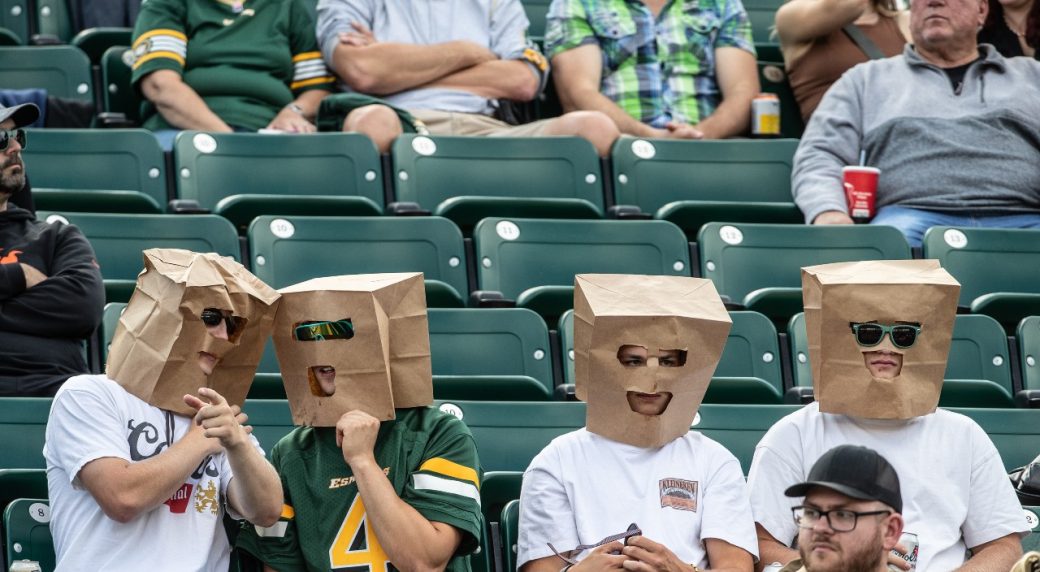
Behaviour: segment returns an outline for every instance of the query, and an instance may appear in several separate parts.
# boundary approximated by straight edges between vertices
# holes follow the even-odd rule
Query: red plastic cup
[[[850,218],[862,220],[870,220],[875,214],[875,210],[877,187],[880,170],[874,167],[864,166],[847,166],[843,168],[843,181]]]

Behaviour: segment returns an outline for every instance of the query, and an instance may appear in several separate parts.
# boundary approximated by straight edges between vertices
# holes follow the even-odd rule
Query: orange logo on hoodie
[[[17,250],[12,250],[6,255],[0,257],[0,264],[14,264],[19,263],[18,256],[23,251]]]

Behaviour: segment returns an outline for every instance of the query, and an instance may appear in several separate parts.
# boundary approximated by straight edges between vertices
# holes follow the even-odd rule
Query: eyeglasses
[[[631,523],[625,532],[620,533],[606,537],[598,542],[593,544],[581,544],[571,550],[560,552],[551,543],[547,543],[548,547],[552,550],[555,555],[570,565],[575,565],[577,561],[571,560],[583,551],[591,549],[616,541],[625,539],[627,545],[627,539],[634,536],[638,536],[643,533],[636,523]]]
[[[17,129],[15,130],[0,130],[0,151],[6,150],[9,147],[12,137],[16,140],[23,149],[26,147],[26,141],[27,139],[25,129]]]
[[[207,327],[215,327],[219,325],[222,320],[226,322],[227,337],[231,337],[239,330],[239,320],[234,317],[230,312],[226,312],[215,308],[207,308],[202,311],[200,318]]]
[[[891,514],[892,511],[887,510],[863,512],[858,512],[845,509],[835,509],[827,511],[823,511],[807,506],[792,507],[793,519],[797,526],[808,529],[814,527],[821,518],[826,518],[829,527],[836,532],[848,532],[855,529],[859,517],[886,514]]]
[[[887,333],[890,337],[893,345],[898,348],[905,349],[914,345],[922,329],[920,324],[898,324],[887,326],[871,322],[866,323],[850,322],[850,327],[856,338],[857,343],[861,346],[868,347],[879,345]]]
[[[339,339],[350,340],[354,335],[354,328],[350,318],[333,321],[307,321],[296,324],[293,329],[293,336],[296,341],[319,341]]]

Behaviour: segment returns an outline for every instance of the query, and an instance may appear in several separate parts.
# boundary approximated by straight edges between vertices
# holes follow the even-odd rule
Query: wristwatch
[[[304,115],[304,111],[303,108],[298,105],[294,103],[290,103],[285,106],[287,108],[302,116]]]

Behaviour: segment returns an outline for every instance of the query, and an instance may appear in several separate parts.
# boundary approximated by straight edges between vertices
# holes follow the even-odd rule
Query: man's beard
[[[20,156],[16,158],[10,157],[5,158],[0,164],[0,197],[6,198],[22,189],[25,184],[25,170]],[[21,165],[23,167],[16,172],[8,172],[8,168],[15,164]]]
[[[807,572],[874,572],[878,570],[881,559],[879,552],[883,549],[881,532],[878,528],[873,539],[858,546],[840,546],[835,542],[828,542],[839,550],[837,554],[841,560],[835,563],[833,567],[812,562],[810,556],[811,542],[806,546],[799,547],[799,551]]]

